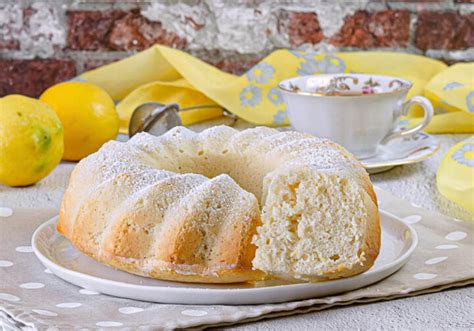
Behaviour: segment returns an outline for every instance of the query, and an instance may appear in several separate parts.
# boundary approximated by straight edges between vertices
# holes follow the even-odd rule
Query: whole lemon
[[[12,186],[26,186],[35,183],[49,174],[60,161],[62,156],[64,147],[63,140],[63,127],[58,117],[52,109],[44,103],[35,99],[19,95],[10,95],[0,99],[0,183]]]
[[[53,86],[48,89],[41,95],[40,100],[50,105],[59,117],[64,127],[64,149],[63,160],[79,160],[96,151],[108,140],[115,139],[118,133],[119,125],[119,119],[112,98],[101,88],[90,83],[82,82],[65,82]]]

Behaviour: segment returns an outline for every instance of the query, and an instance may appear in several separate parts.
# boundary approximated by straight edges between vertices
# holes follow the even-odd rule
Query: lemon
[[[19,95],[10,95],[0,99],[0,183],[12,186],[26,186],[35,183],[49,174],[60,161],[63,153],[63,128],[58,117],[48,105],[35,99]]]
[[[64,127],[64,149],[63,160],[79,160],[96,151],[107,141],[116,138],[119,126],[119,119],[112,98],[101,88],[95,85],[84,82],[65,82],[53,86],[48,89],[41,95],[40,100],[50,105],[59,117]]]

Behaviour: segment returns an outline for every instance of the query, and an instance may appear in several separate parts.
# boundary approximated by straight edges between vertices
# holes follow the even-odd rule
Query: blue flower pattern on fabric
[[[263,84],[267,83],[273,78],[275,71],[274,67],[267,63],[263,62],[256,65],[247,72],[247,77],[249,81],[255,81],[256,83]]]
[[[322,74],[329,73],[343,73],[346,68],[344,61],[340,58],[336,56],[328,54],[323,59],[319,60],[312,58],[306,58],[305,56],[305,61],[300,64],[300,68],[296,71],[300,75]]]
[[[299,58],[305,58],[309,52],[308,52],[301,50],[295,50],[291,49],[293,50],[289,50],[289,53]]]
[[[276,124],[285,124],[287,120],[287,115],[286,111],[282,110],[280,110],[274,115],[273,119],[273,123]]]
[[[464,86],[464,84],[463,83],[455,82],[450,82],[446,84],[443,88],[444,92],[445,91],[457,88]]]
[[[279,89],[275,87],[270,89],[268,95],[268,99],[276,106],[283,103],[283,97]]]
[[[312,59],[316,56],[322,54],[314,51],[296,50],[289,50],[289,53],[299,58],[302,58],[308,60]]]
[[[465,165],[469,167],[474,167],[474,158],[465,157],[467,153],[474,153],[474,143],[467,143],[463,145],[457,150],[452,154],[452,159],[461,164]]]
[[[247,107],[250,106],[254,106],[260,103],[262,98],[262,93],[261,89],[253,85],[249,85],[242,90],[240,94],[240,100],[242,105]]]
[[[466,102],[467,108],[469,112],[474,113],[474,89],[473,91],[469,91],[471,92],[466,96]]]

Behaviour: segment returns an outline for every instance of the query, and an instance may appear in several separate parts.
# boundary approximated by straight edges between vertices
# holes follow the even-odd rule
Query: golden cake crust
[[[254,261],[257,247],[252,243],[261,223],[261,211],[264,207],[266,192],[263,183],[280,167],[302,164],[323,173],[330,173],[348,179],[361,189],[367,214],[360,252],[363,256],[361,263],[346,266],[342,263],[322,276],[313,276],[313,280],[346,277],[365,271],[373,265],[380,248],[380,224],[375,193],[367,173],[356,159],[341,147],[330,141],[295,132],[282,133],[270,128],[249,129],[241,132],[227,127],[213,128],[197,134],[179,126],[161,137],[139,134],[126,143],[109,142],[97,152],[79,162],[72,174],[61,205],[57,229],[82,252],[107,265],[136,274],[164,280],[210,283],[228,283],[259,280],[265,277],[265,273],[255,269]]]

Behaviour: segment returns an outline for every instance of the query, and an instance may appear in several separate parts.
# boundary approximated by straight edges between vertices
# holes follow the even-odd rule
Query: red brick
[[[182,49],[186,47],[187,41],[174,33],[168,31],[163,28],[161,22],[153,22],[140,15],[139,10],[135,9],[130,11],[115,10],[111,11],[71,11],[67,13],[68,19],[68,36],[67,41],[69,49],[78,50],[91,50],[95,51],[110,50],[120,50],[124,51],[133,50],[141,50],[149,47],[157,43]]]
[[[453,59],[439,58],[436,60],[439,60],[445,63],[449,66],[458,63],[470,63],[473,62],[467,59],[468,58],[459,60],[457,59]]]
[[[252,58],[240,59],[236,59],[228,58],[213,62],[214,61],[210,61],[210,64],[212,64],[218,68],[226,72],[237,75],[240,75],[244,73],[260,61],[262,57],[250,57]]]
[[[474,47],[474,13],[466,15],[462,15],[457,12],[441,12],[421,11],[418,15],[415,37],[415,43],[417,47],[423,50],[430,49],[462,49]]]
[[[0,22],[0,50],[4,49],[5,50],[9,49],[14,50],[19,49],[19,43],[18,36],[20,32],[21,26],[18,21],[18,12],[9,12],[7,8],[3,8],[0,4],[1,15],[4,16]]]
[[[363,48],[376,47],[406,47],[409,39],[410,17],[410,13],[406,10],[387,10],[371,13],[360,10],[344,19],[344,24],[338,33],[331,38],[330,42],[335,45],[342,47],[346,46]]]
[[[290,12],[289,15],[289,23],[288,32],[290,44],[293,46],[298,46],[302,44],[307,43],[316,44],[323,40],[324,36],[319,23],[316,13],[296,12]]]
[[[107,59],[92,59],[90,60],[86,60],[84,63],[84,71],[86,71],[94,69],[98,67],[106,65],[114,62],[118,60],[114,59],[115,60]]]
[[[21,22],[16,22],[12,19],[8,22],[8,16],[6,22],[0,26],[3,34],[0,37],[0,49],[9,49],[16,50],[20,49],[20,36],[25,35],[35,40],[35,41],[40,39],[46,42],[51,42],[53,35],[47,32],[43,32],[33,31],[30,22],[31,17],[36,13],[37,13],[37,9],[30,7],[22,9],[22,18]],[[58,15],[51,7],[46,6],[51,14],[52,15]],[[15,17],[19,13],[13,13],[9,12],[11,13],[6,13],[7,16],[9,14]],[[59,49],[61,47],[55,47],[55,49]]]
[[[28,7],[23,9],[23,24],[25,25],[29,23],[29,20],[31,16],[37,12],[37,10],[30,7]]]
[[[0,36],[0,49],[4,49],[17,50],[19,49],[19,43],[17,40],[9,39],[2,39],[2,36]]]
[[[138,10],[129,12],[123,17],[116,21],[111,32],[109,39],[109,43],[112,49],[124,50],[137,49],[142,49],[147,48],[157,43],[178,48],[185,48],[187,44],[186,40],[181,38],[174,33],[169,32],[163,28],[161,22],[152,22],[140,15]]]
[[[193,17],[187,16],[184,17],[184,22],[192,27],[194,30],[198,31],[202,29],[205,25],[204,23],[199,23],[194,20]]]
[[[105,50],[108,48],[107,43],[107,39],[113,24],[114,20],[124,13],[120,11],[110,11],[106,12],[94,11],[71,11],[67,13],[68,29],[67,42],[68,48],[75,50],[91,50],[95,51],[100,50]]]
[[[0,96],[11,94],[21,94],[34,97],[38,97],[44,90],[50,86],[73,77],[76,75],[75,63],[70,60],[59,60],[55,59],[45,60],[6,60],[2,59],[0,62]]]

